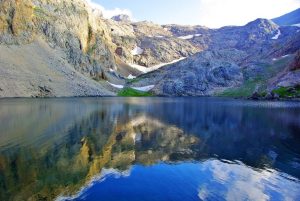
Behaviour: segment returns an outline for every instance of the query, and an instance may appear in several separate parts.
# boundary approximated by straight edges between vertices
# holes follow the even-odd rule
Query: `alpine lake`
[[[223,98],[112,98],[71,98],[49,99],[0,99],[0,201],[29,200],[80,200],[103,201],[162,201],[235,200],[239,201],[250,200],[300,201],[300,102],[262,101],[239,100]]]

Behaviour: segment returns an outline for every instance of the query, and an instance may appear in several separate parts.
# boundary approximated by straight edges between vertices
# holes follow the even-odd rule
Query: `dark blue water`
[[[211,98],[82,98],[78,99],[14,99],[0,100],[0,200],[48,200],[147,201],[241,200],[300,200],[300,102],[259,102]]]

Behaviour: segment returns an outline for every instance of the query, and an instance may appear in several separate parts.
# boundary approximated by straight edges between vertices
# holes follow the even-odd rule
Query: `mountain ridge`
[[[145,73],[160,68],[152,74],[163,73],[165,69],[175,68],[174,72],[168,70],[168,78],[176,77],[182,82],[190,82],[200,86],[204,82],[208,83],[207,90],[203,93],[194,90],[196,86],[191,86],[191,92],[177,93],[175,95],[215,95],[215,88],[222,90],[243,84],[252,75],[264,70],[264,65],[269,65],[273,59],[295,54],[300,46],[300,29],[295,26],[280,26],[269,20],[259,18],[242,26],[223,27],[219,29],[212,29],[202,26],[160,25],[145,21],[141,22],[131,22],[128,16],[122,15],[108,19],[104,19],[100,10],[92,7],[88,2],[79,0],[70,1],[66,0],[3,0],[0,4],[0,52],[20,52],[15,55],[11,54],[1,58],[0,69],[1,74],[6,76],[0,83],[0,97],[39,97],[82,96],[108,96],[115,95],[120,90],[114,86],[131,86],[132,81],[141,87],[149,82],[136,82],[135,78],[140,79],[146,76],[140,69],[146,69]],[[211,61],[206,61],[212,69],[220,69],[213,72],[209,70],[202,75],[195,73],[202,71],[203,61],[207,55],[215,55],[210,57]],[[224,81],[226,86],[219,87],[215,76],[223,81],[231,70],[237,73],[231,82]],[[187,78],[178,67],[188,69],[190,64],[196,65],[189,74],[197,74]],[[152,82],[154,86],[153,92],[160,95],[158,88],[165,85],[161,82],[157,83]],[[28,58],[22,63],[13,60],[19,57]],[[33,53],[31,57],[25,52],[29,49]],[[240,73],[242,73],[247,79],[241,79]],[[178,63],[171,64],[182,59],[188,58]],[[54,73],[61,74],[58,78]],[[220,61],[220,55],[225,58]],[[202,65],[197,66],[197,62]],[[42,62],[44,67],[40,67]],[[11,82],[16,82],[15,86]]]
[[[290,26],[296,24],[300,24],[300,8],[299,8],[295,10],[276,18],[272,19],[272,21],[273,21],[277,24],[281,26]]]

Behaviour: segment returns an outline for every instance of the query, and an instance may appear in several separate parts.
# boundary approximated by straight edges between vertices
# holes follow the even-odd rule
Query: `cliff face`
[[[66,0],[5,0],[0,2],[0,42],[2,50],[6,46],[17,45],[21,48],[25,45],[33,43],[40,40],[45,41],[54,50],[62,50],[62,54],[54,57],[53,60],[58,61],[60,57],[64,57],[65,62],[71,65],[78,72],[90,78],[101,80],[109,79],[107,75],[110,69],[115,67],[114,55],[112,52],[112,46],[111,39],[103,20],[93,13],[92,9],[85,1],[77,0],[72,1]],[[23,66],[21,63],[19,67],[21,70]],[[1,65],[2,70],[7,68]]]

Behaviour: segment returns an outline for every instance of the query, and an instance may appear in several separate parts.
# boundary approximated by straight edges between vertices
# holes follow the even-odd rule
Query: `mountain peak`
[[[259,25],[268,26],[270,25],[275,26],[273,25],[277,26],[276,25],[272,20],[261,18],[259,18],[255,20],[250,22],[247,24],[245,25],[248,26]]]
[[[130,16],[129,16],[125,14],[121,14],[119,15],[113,16],[111,19],[118,22],[131,22],[131,20]]]
[[[272,32],[273,31],[278,30],[279,26],[272,21],[268,19],[259,18],[245,25],[245,27],[248,27],[250,29],[257,29],[257,28],[265,30],[268,32]]]

